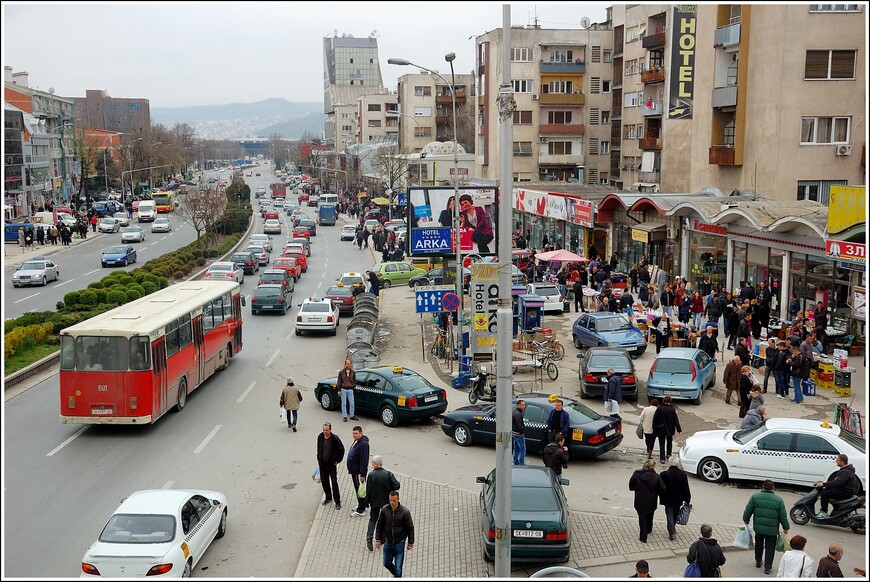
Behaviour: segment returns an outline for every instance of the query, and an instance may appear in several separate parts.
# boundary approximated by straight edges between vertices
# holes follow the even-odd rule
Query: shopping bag
[[[357,496],[361,499],[365,499],[366,495],[366,481],[363,480],[359,485],[357,492]]]
[[[639,424],[636,429],[636,434],[639,439],[643,439],[644,437],[643,425]]]
[[[752,536],[747,526],[740,526],[738,529],[733,543],[734,547],[742,549],[750,549],[753,547]]]
[[[691,503],[684,502],[679,511],[677,516],[676,523],[680,525],[687,525],[692,507]]]
[[[605,413],[612,416],[614,415],[618,415],[620,411],[619,403],[613,399],[605,401],[604,407]]]
[[[697,577],[701,578],[701,573],[700,568],[696,561],[692,563],[687,565],[684,571],[684,578]]]
[[[320,472],[320,468],[318,466],[313,473],[312,476],[312,480],[313,480],[317,483],[321,482]]]
[[[784,552],[792,550],[790,544],[788,537],[780,533],[777,537],[776,547],[775,548],[777,552]]]
[[[279,413],[279,417],[282,423],[286,423],[286,410],[285,410],[283,406],[279,407],[280,411]]]

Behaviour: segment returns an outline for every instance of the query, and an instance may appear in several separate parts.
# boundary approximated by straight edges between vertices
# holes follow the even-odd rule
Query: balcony
[[[645,172],[640,171],[637,175],[637,179],[639,182],[654,183],[661,183],[661,174],[659,171]]]
[[[640,149],[645,150],[662,150],[662,142],[661,138],[653,137],[649,137],[647,138],[642,138],[638,140],[638,144]]]
[[[740,22],[717,28],[714,34],[714,48],[722,47],[727,48],[738,45],[740,41]]]
[[[642,47],[646,49],[653,49],[665,46],[666,40],[666,32],[663,31],[645,36],[642,39]]]
[[[546,152],[546,145],[540,147],[541,149],[538,158],[538,163],[541,165],[555,166],[559,165],[566,166],[574,166],[582,164],[582,156],[569,154],[549,155]]]
[[[540,61],[540,71],[542,74],[547,73],[567,73],[572,74],[581,73],[579,74],[585,73],[585,62],[579,58],[573,61],[560,62]]]
[[[446,115],[438,115],[435,117],[436,125],[448,125],[452,124],[452,116]]]
[[[727,145],[718,145],[709,147],[709,164],[723,166],[735,166],[735,150],[733,146]]]
[[[653,83],[659,83],[664,81],[665,77],[665,72],[663,67],[657,67],[657,68],[641,71],[641,81],[646,84]]]
[[[436,95],[435,98],[436,104],[452,104],[452,96],[448,94],[449,95]],[[456,104],[465,103],[466,99],[466,93],[463,91],[456,91]]]
[[[42,167],[46,167],[50,166],[51,158],[47,155],[25,155],[25,163],[28,167],[33,168]]]
[[[545,134],[550,135],[585,135],[585,126],[582,124],[539,124],[539,133],[543,135]]]
[[[385,115],[388,116],[396,116],[401,115],[401,114],[400,110],[396,109],[386,109],[385,111]]]
[[[642,116],[646,117],[651,116],[658,116],[662,115],[663,110],[663,106],[661,101],[645,100],[640,103],[639,106]]]
[[[563,93],[545,93],[540,95],[540,101],[541,105],[583,106],[585,103],[585,95],[582,93],[575,93],[571,94]]]
[[[719,87],[715,87],[712,92],[712,97],[711,102],[713,108],[734,107],[737,103],[737,85],[729,85],[731,86]]]

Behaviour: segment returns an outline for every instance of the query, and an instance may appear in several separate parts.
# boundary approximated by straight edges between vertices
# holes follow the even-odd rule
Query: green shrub
[[[88,284],[88,288],[93,289],[101,289],[105,286],[104,285],[101,281],[94,281]]]
[[[151,281],[143,281],[141,286],[146,294],[151,294],[158,290],[158,285]]]
[[[125,291],[121,290],[110,290],[107,294],[106,298],[106,302],[112,304],[116,305],[120,305],[127,302],[127,295]]]
[[[93,290],[87,289],[82,291],[79,298],[79,304],[86,306],[93,306],[98,303],[97,298],[96,292]]]
[[[79,304],[80,300],[81,291],[73,291],[64,295],[63,302],[68,306],[74,306]]]
[[[142,285],[137,284],[133,284],[129,286],[128,285],[128,289],[132,289],[136,291],[140,294],[140,297],[146,295],[146,292]]]
[[[196,259],[196,262],[197,266],[201,266],[200,267],[205,265],[207,261],[207,259],[203,257],[199,257],[201,258]]]
[[[6,358],[10,357],[23,350],[33,347],[42,342],[52,333],[53,327],[51,323],[42,323],[37,325],[21,326],[4,335],[4,351]]]
[[[175,271],[172,276],[177,279],[180,279],[184,277],[184,273],[182,271],[178,270],[179,271]]]
[[[100,288],[93,290],[96,295],[97,299],[97,304],[106,303],[107,299],[107,290]]]
[[[142,295],[136,289],[132,288],[128,288],[126,291],[127,302],[130,302],[140,298]]]

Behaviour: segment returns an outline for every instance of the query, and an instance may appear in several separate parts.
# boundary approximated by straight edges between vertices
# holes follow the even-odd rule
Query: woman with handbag
[[[676,523],[678,514],[684,503],[688,504],[692,500],[687,476],[680,466],[679,456],[671,456],[669,462],[669,467],[660,474],[666,487],[666,493],[660,496],[660,505],[664,506],[668,533],[671,541],[676,540]]]

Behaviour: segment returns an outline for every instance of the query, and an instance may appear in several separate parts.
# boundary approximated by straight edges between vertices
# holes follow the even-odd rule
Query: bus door
[[[206,378],[205,369],[205,357],[203,329],[203,322],[202,315],[198,315],[192,322],[193,328],[193,336],[195,364],[197,372],[196,382],[192,386],[198,386]]]
[[[234,328],[233,349],[233,354],[237,354],[242,348],[242,322],[241,299],[241,294],[236,294],[232,296],[233,319],[236,323]]]
[[[162,337],[152,344],[152,367],[153,371],[152,392],[152,402],[151,423],[155,422],[167,409],[168,396],[167,393],[168,387],[165,342],[165,337]]]

